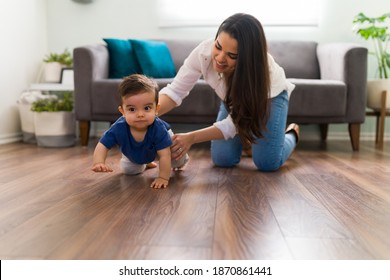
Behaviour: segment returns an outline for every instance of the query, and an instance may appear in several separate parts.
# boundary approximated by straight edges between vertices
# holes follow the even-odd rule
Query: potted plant
[[[390,13],[386,13],[378,17],[368,17],[363,13],[359,13],[353,20],[355,32],[365,40],[371,40],[373,47],[373,52],[369,53],[375,56],[378,67],[378,73],[379,79],[370,79],[367,83],[367,106],[375,110],[380,110],[382,105],[381,100],[382,93],[385,89],[390,96],[390,53],[388,50],[390,39]],[[386,108],[390,108],[390,98],[387,98],[386,105],[385,103]]]
[[[43,60],[45,63],[45,67],[44,71],[45,77],[45,82],[59,82],[61,77],[61,72],[62,68],[71,67],[73,63],[73,59],[71,54],[69,50],[65,48],[64,52],[60,53],[51,53],[46,56]]]
[[[18,106],[21,125],[23,140],[23,142],[36,144],[35,128],[34,121],[34,112],[31,111],[31,107],[33,102],[44,99],[48,98],[51,96],[43,94],[41,91],[33,90],[25,90],[21,95],[17,101]]]
[[[38,146],[49,147],[64,147],[73,146],[75,143],[75,133],[76,129],[75,124],[75,116],[73,111],[74,103],[72,92],[65,92],[64,94],[52,95],[48,98],[36,101],[32,103],[31,109],[34,113],[34,122],[36,139]]]

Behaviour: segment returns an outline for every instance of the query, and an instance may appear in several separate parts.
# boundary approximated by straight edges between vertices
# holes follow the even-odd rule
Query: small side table
[[[30,90],[51,91],[74,91],[74,85],[72,84],[51,83],[38,83],[36,84],[31,84],[30,86]]]
[[[61,73],[60,82],[58,83],[39,83],[31,84],[30,86],[30,90],[49,91],[74,91],[74,82],[73,77],[74,75],[73,68],[62,68]]]
[[[376,118],[376,138],[375,143],[376,141],[376,147],[382,149],[384,145],[384,138],[385,122],[385,118],[386,116],[390,116],[390,111],[386,110],[386,106],[387,92],[385,89],[381,94],[381,106],[380,110],[375,110],[366,112],[366,116],[375,116]]]

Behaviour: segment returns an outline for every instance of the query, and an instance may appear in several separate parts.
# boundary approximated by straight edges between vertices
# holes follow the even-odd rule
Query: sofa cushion
[[[161,41],[143,40],[138,40],[132,39],[128,41],[130,41],[133,47],[139,63],[142,69],[142,73],[150,77],[157,78],[170,78],[176,76],[176,69],[169,50],[166,43]]]
[[[92,86],[91,90],[92,90],[94,98],[91,100],[92,104],[92,113],[95,115],[111,115],[114,113],[120,116],[118,109],[121,101],[120,96],[118,90],[119,85],[122,81],[122,79],[104,79],[98,80],[93,82],[91,86]]]
[[[167,114],[161,116],[165,121],[173,123],[208,123],[213,122],[216,118],[221,100],[214,92],[214,91],[204,80],[200,79],[192,90],[192,92],[188,97],[184,99],[182,105],[175,108]],[[120,115],[118,108],[120,101],[119,93],[117,89],[122,79],[101,79],[93,82],[91,86],[94,93],[94,97],[92,100],[92,112],[94,115],[95,120],[115,121]],[[155,80],[160,89],[164,87],[174,79],[171,78],[160,78]]]
[[[141,68],[137,60],[132,46],[128,40],[117,39],[113,38],[104,38],[103,40],[106,42],[109,53],[109,78],[122,78],[131,74],[137,73],[141,73]]]
[[[161,118],[170,123],[178,123],[182,122],[195,123],[211,123],[215,121],[217,117],[218,110],[221,102],[221,99],[217,96],[212,88],[203,79],[199,79],[189,95],[184,99],[181,105],[174,108],[167,114],[162,115]],[[165,79],[155,79],[161,88],[165,86],[167,82],[173,82]]]
[[[287,78],[314,79],[320,79],[320,74],[319,63],[317,57],[317,43],[308,41],[268,41],[268,47],[269,53],[273,56],[276,62],[284,69]]]
[[[174,39],[166,40],[165,38],[164,42],[166,42],[172,56],[173,61],[177,72],[183,64],[184,61],[192,51],[194,49],[198,46],[199,42],[195,40],[178,40]]]
[[[288,79],[296,85],[296,86],[291,95],[288,115],[291,117],[336,117],[345,116],[347,105],[347,89],[346,84],[340,81],[334,80],[297,79]]]

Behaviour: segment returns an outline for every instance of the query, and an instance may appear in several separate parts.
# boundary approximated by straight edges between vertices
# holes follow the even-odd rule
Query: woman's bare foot
[[[295,123],[291,123],[287,128],[285,132],[286,134],[289,133],[293,133],[296,139],[296,143],[297,145],[300,139],[300,134],[299,125],[298,125]]]

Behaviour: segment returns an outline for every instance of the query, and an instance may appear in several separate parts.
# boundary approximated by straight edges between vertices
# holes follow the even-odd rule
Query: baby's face
[[[139,129],[145,129],[154,122],[157,112],[157,105],[155,102],[155,92],[143,92],[138,94],[125,97],[122,98],[122,106],[118,108],[122,114],[125,118],[127,123],[132,127]]]

